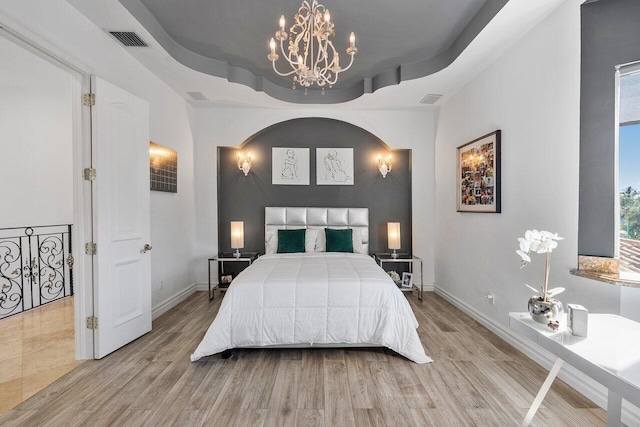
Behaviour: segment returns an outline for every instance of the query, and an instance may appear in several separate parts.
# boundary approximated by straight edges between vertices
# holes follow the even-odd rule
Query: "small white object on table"
[[[573,336],[567,329],[566,320],[562,319],[560,327],[556,332],[546,326],[532,320],[528,312],[522,313],[510,313],[510,328],[539,345],[558,357],[521,426],[528,426],[564,362],[568,363],[608,388],[607,426],[621,426],[621,400],[625,399],[634,405],[640,407],[640,323],[620,316],[608,314],[588,314],[588,337]]]

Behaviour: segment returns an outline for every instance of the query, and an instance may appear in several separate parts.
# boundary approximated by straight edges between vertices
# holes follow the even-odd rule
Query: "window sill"
[[[573,269],[569,271],[573,275],[590,279],[619,286],[634,287],[640,288],[640,276],[632,274],[628,275],[623,274],[605,273],[601,272],[577,269]]]

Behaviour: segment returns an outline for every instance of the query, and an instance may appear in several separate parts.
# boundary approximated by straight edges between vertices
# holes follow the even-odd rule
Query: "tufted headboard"
[[[360,230],[363,242],[363,248],[366,253],[369,253],[369,208],[343,208],[309,207],[265,207],[265,233],[272,230],[283,229],[316,228],[321,229],[328,227],[338,229],[352,228]]]

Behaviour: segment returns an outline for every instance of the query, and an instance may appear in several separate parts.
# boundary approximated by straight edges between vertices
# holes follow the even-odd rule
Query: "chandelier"
[[[271,37],[270,44],[271,53],[266,57],[272,62],[274,71],[281,76],[293,76],[293,89],[296,89],[296,83],[305,88],[305,94],[308,87],[316,85],[322,88],[322,95],[327,84],[330,89],[337,81],[339,74],[347,70],[352,66],[354,57],[358,50],[355,45],[355,36],[353,31],[350,35],[350,45],[345,51],[351,58],[349,64],[346,68],[341,68],[339,62],[339,55],[329,37],[335,36],[334,25],[331,21],[329,10],[315,0],[310,4],[305,0],[294,17],[294,25],[289,29],[290,35],[285,32],[285,17],[281,16],[279,22],[280,29],[275,33],[275,39]],[[276,40],[280,41],[280,49],[284,58],[293,70],[283,73],[277,70],[276,65],[279,56],[276,52]],[[286,50],[284,44],[288,37],[288,46]]]

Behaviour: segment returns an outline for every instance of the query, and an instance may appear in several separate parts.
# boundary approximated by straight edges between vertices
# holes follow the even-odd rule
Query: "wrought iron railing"
[[[10,228],[0,229],[0,319],[20,313],[56,300],[73,295],[73,281],[72,272],[73,264],[71,230],[71,225]]]

